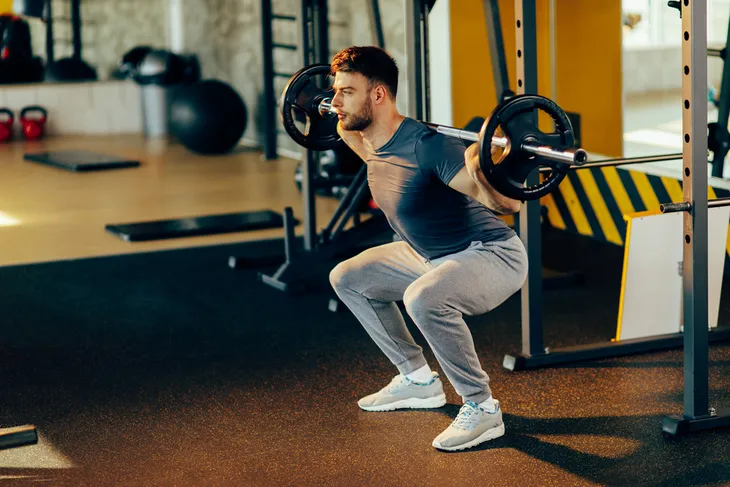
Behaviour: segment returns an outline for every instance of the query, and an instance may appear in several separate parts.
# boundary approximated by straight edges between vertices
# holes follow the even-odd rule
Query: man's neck
[[[382,147],[391,139],[398,129],[405,118],[400,113],[396,112],[388,117],[384,117],[380,120],[374,120],[368,128],[361,132],[364,142],[369,145],[371,150],[374,151]]]

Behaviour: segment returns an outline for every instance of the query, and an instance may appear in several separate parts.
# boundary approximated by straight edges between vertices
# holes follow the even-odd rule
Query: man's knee
[[[351,289],[357,280],[356,276],[358,273],[358,269],[350,260],[346,260],[335,266],[331,271],[329,275],[330,283],[334,290]]]
[[[403,300],[406,309],[409,315],[417,322],[426,319],[443,306],[442,300],[443,296],[440,297],[436,287],[427,285],[415,286],[411,285],[406,289]]]

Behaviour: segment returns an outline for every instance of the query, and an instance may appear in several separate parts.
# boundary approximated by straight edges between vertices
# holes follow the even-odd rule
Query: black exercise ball
[[[232,150],[240,140],[245,131],[247,123],[247,110],[243,99],[230,85],[218,80],[205,80],[200,82],[176,88],[169,109],[169,131],[178,141],[188,149],[199,154],[223,154]]]

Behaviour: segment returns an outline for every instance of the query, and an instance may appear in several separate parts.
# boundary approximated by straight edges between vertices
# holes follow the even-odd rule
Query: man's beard
[[[356,114],[347,115],[347,119],[345,123],[342,124],[342,128],[349,131],[362,131],[368,128],[372,122],[372,101],[368,98],[366,102],[360,110]]]

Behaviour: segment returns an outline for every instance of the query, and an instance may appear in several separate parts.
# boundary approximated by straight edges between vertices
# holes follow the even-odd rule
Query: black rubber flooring
[[[257,283],[255,271],[228,269],[227,257],[281,244],[265,242],[45,264],[0,268],[0,307],[3,325],[0,334],[0,427],[34,423],[42,437],[39,445],[0,452],[0,485],[137,486],[424,486],[435,485],[544,486],[554,485],[661,486],[730,485],[730,430],[715,430],[674,438],[661,434],[662,417],[683,411],[683,358],[681,349],[521,372],[510,372],[501,367],[504,354],[520,351],[520,299],[516,295],[489,315],[468,319],[480,356],[505,411],[506,436],[462,453],[441,453],[430,445],[457,413],[461,401],[447,383],[448,406],[437,410],[367,413],[358,409],[355,400],[382,387],[397,373],[349,313],[327,311],[326,266],[318,266],[312,277],[322,285],[301,296],[288,296]],[[586,284],[544,292],[545,342],[550,348],[609,340],[614,334],[623,250],[545,231],[545,264],[556,270],[581,270]],[[710,398],[713,406],[730,407],[730,343],[711,346]],[[720,323],[730,321],[730,301],[723,296]],[[422,335],[412,326],[415,338],[426,347]],[[440,370],[427,347],[429,364]]]

